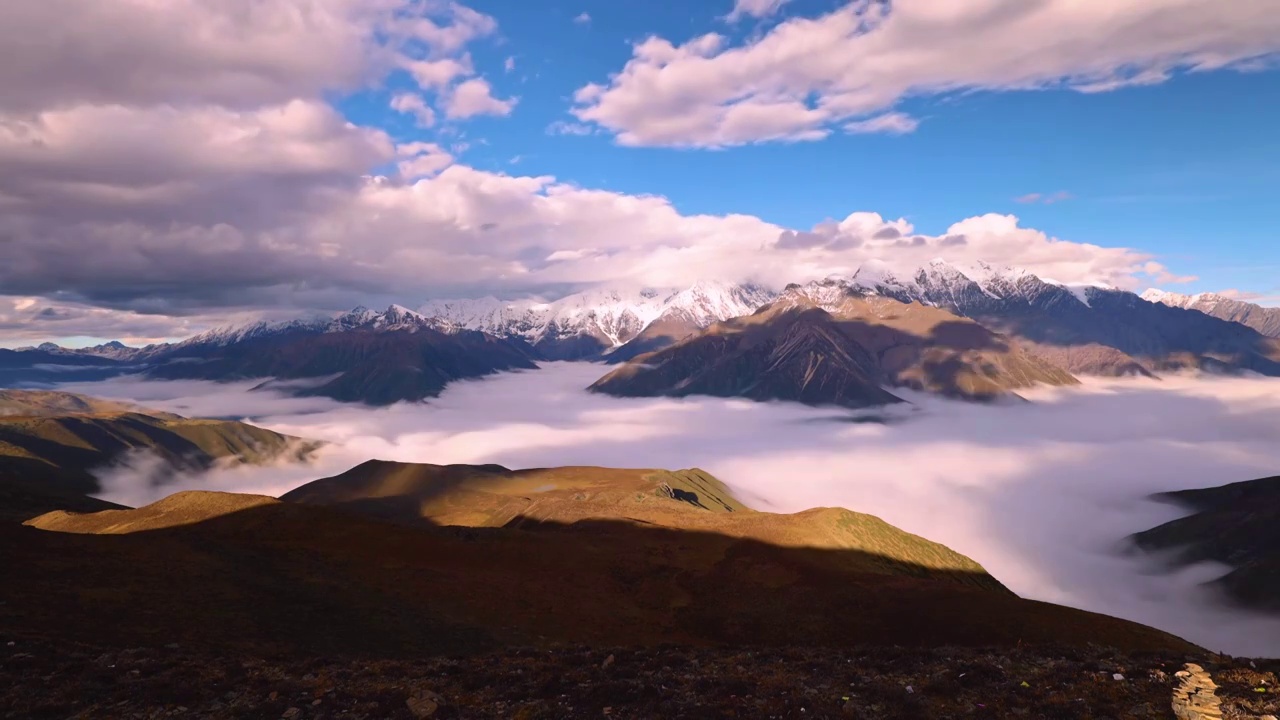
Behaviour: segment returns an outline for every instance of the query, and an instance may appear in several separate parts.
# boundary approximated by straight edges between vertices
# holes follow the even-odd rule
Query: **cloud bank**
[[[1088,383],[1082,388],[1033,391],[1029,404],[989,407],[912,396],[914,406],[892,410],[891,423],[849,422],[849,412],[708,398],[621,400],[582,392],[604,369],[590,364],[550,364],[543,369],[454,384],[437,401],[375,410],[318,399],[295,399],[202,382],[152,383],[125,378],[66,389],[139,401],[146,405],[191,415],[247,417],[276,431],[333,442],[314,467],[238,468],[192,480],[198,487],[279,494],[308,480],[340,472],[369,458],[436,463],[500,463],[514,468],[576,464],[634,467],[701,467],[720,477],[755,508],[790,513],[814,506],[839,506],[870,513],[971,556],[1019,594],[1125,617],[1165,629],[1216,650],[1246,655],[1272,652],[1280,621],[1226,609],[1200,584],[1222,570],[1208,566],[1165,575],[1148,560],[1119,552],[1122,538],[1178,516],[1179,510],[1145,499],[1153,492],[1208,486],[1273,474],[1280,465],[1280,399],[1273,380],[1177,377]],[[131,504],[148,502],[175,489],[147,489],[128,482],[113,485],[107,497]]]
[[[1177,72],[1249,67],[1270,61],[1280,49],[1280,18],[1270,0],[1235,0],[1229,3],[1207,3],[1196,0],[1129,0],[1119,3],[1066,0],[855,0],[817,18],[794,17],[739,45],[714,32],[678,44],[655,35],[635,44],[631,60],[605,83],[586,84],[576,92],[574,116],[612,131],[620,144],[638,146],[722,147],[770,141],[811,141],[826,138],[845,120],[847,132],[908,132],[916,122],[902,113],[884,114],[906,98],[962,92],[1055,89],[1094,92],[1165,82]],[[769,15],[783,3],[775,0],[737,0],[730,18]]]
[[[1006,215],[963,218],[938,235],[920,234],[906,221],[860,211],[807,228],[782,227],[750,214],[705,215],[684,213],[665,197],[583,188],[559,177],[506,175],[463,165],[457,122],[517,111],[517,97],[502,97],[470,54],[473,45],[500,40],[499,20],[459,3],[442,0],[253,0],[148,2],[144,0],[53,1],[0,4],[0,330],[7,345],[78,336],[142,341],[189,336],[240,312],[269,317],[397,302],[414,306],[434,296],[555,296],[594,285],[679,287],[700,280],[752,280],[778,285],[853,270],[869,257],[915,267],[933,257],[1021,265],[1064,282],[1103,282],[1131,288],[1180,280],[1146,253],[1055,239]],[[748,46],[729,48],[714,34],[677,47],[655,38],[638,45],[636,58],[611,84],[580,91],[582,122],[553,124],[550,133],[618,132],[625,142],[715,144],[820,135],[837,114],[849,132],[910,132],[918,121],[888,107],[895,94],[942,84],[982,85],[993,68],[1017,67],[1042,80],[1060,72],[1102,83],[1115,63],[1132,60],[1143,67],[1221,67],[1270,48],[1272,15],[1256,13],[1253,0],[1223,6],[1216,23],[1199,22],[1206,10],[1198,4],[1143,0],[1102,24],[1133,20],[1125,32],[1095,39],[1126,51],[1098,59],[1095,71],[1075,67],[1093,46],[1035,45],[1037,62],[1006,63],[1007,48],[989,37],[1036,37],[1012,31],[1103,19],[1050,2],[1017,12],[993,0],[934,17],[910,2],[895,3],[892,15],[859,3],[818,19],[787,19]],[[359,91],[371,94],[422,135],[412,141],[349,120],[331,103]],[[917,57],[920,69],[907,62],[928,29],[958,22],[975,30]],[[942,57],[971,56],[967,42],[993,46],[990,53],[956,65],[953,81],[934,78]],[[740,17],[771,18],[783,2],[744,0],[733,7]],[[832,113],[850,95],[887,99],[861,103],[864,114]],[[862,81],[830,65],[836,59],[862,56]],[[791,95],[818,89],[819,105],[800,107]],[[1168,38],[1157,48],[1147,36],[1160,27]],[[764,57],[775,70],[754,73]],[[724,75],[740,62],[747,75]],[[1045,67],[1056,47],[1064,57]],[[643,97],[641,116],[628,110]]]

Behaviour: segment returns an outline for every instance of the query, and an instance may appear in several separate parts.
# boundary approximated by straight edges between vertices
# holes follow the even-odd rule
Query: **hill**
[[[1190,510],[1192,514],[1131,536],[1138,547],[1152,551],[1173,551],[1171,560],[1176,566],[1214,560],[1232,567],[1231,571],[1216,582],[1228,595],[1245,606],[1271,612],[1280,612],[1280,475],[1205,489],[1188,490],[1159,494],[1156,498],[1175,503]]]
[[[188,418],[172,414],[146,410],[130,405],[62,392],[7,390],[0,395],[0,489],[15,503],[25,497],[28,505],[15,511],[30,517],[72,500],[78,503],[74,509],[91,509],[111,506],[83,496],[101,490],[94,472],[121,460],[128,454],[145,452],[162,460],[165,467],[174,472],[208,469],[216,462],[262,463],[286,456],[305,457],[318,445],[239,422]]]
[[[0,540],[17,561],[1,613],[33,633],[54,637],[77,636],[130,646],[169,643],[260,652],[370,653],[385,656],[484,651],[499,646],[719,644],[760,646],[1102,644],[1133,649],[1190,649],[1188,644],[1148,627],[1072,609],[1019,599],[964,556],[867,516],[839,509],[817,509],[791,515],[752,512],[704,472],[575,468],[511,471],[495,466],[426,466],[366,463],[343,475],[304,486],[284,499],[188,491],[143,508],[81,515],[58,511],[0,530]],[[417,503],[417,518],[403,512]]]
[[[860,407],[901,401],[884,387],[901,386],[963,399],[990,400],[1038,383],[1069,384],[1077,382],[1069,373],[1020,348],[1016,342],[943,310],[862,293],[846,284],[831,282],[789,286],[778,300],[749,316],[719,323],[664,350],[640,356],[598,380],[590,390],[621,396],[690,395],[739,396],[757,400],[793,400],[811,404],[830,404]]]

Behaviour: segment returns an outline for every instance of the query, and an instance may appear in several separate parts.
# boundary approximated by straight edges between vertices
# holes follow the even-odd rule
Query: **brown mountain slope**
[[[0,485],[21,484],[29,490],[38,487],[54,494],[81,495],[100,491],[94,471],[118,461],[130,453],[145,452],[158,457],[175,471],[206,469],[218,461],[260,463],[289,455],[302,457],[313,451],[317,445],[240,422],[190,418],[67,393],[8,390],[0,400],[13,411],[0,417]]]
[[[438,525],[520,528],[603,520],[617,520],[673,529],[715,533],[729,537],[755,540],[779,546],[857,550],[849,559],[874,561],[869,565],[850,566],[855,570],[893,574],[906,567],[911,575],[935,571],[948,580],[959,580],[996,591],[1006,590],[978,564],[946,547],[895,528],[879,518],[838,508],[817,508],[789,515],[753,511],[737,500],[719,480],[699,469],[677,471],[588,467],[564,467],[511,471],[499,466],[435,465],[369,461],[339,476],[315,481],[281,496],[286,501],[345,508],[380,517],[401,520],[427,520]]]
[[[0,552],[14,560],[1,592],[0,629],[19,627],[24,634],[132,647],[167,643],[262,652],[410,655],[479,650],[495,645],[648,645],[658,643],[810,646],[1099,644],[1123,648],[1192,649],[1187,643],[1145,626],[1049,604],[1022,600],[971,572],[914,567],[858,550],[776,545],[756,539],[621,520],[585,520],[570,524],[519,519],[508,528],[467,528],[385,522],[346,511],[263,498],[191,491],[138,510],[79,516],[58,512],[30,521],[29,527],[0,526]],[[718,513],[691,506],[690,512],[738,516],[738,511]]]
[[[882,386],[900,386],[971,400],[989,400],[1035,384],[1072,384],[1077,380],[1064,370],[1023,349],[1013,341],[941,309],[841,291],[815,296],[812,288],[792,287],[772,304],[749,316],[719,323],[664,350],[640,356],[597,381],[590,390],[621,396],[690,395],[740,396],[758,400],[793,400],[811,404],[835,404],[855,407],[899,401]]]

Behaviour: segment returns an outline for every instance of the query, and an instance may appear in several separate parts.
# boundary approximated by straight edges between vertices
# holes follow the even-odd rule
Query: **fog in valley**
[[[793,512],[816,506],[840,506],[879,517],[970,556],[1018,594],[1129,618],[1172,632],[1213,650],[1248,656],[1275,652],[1280,622],[1226,607],[1202,584],[1224,572],[1220,567],[1198,567],[1167,574],[1151,558],[1126,551],[1125,537],[1185,514],[1175,507],[1147,500],[1150,493],[1222,484],[1280,473],[1280,380],[1181,376],[1150,379],[1092,380],[1079,388],[1037,390],[1025,395],[1032,402],[977,405],[909,394],[912,405],[863,412],[704,398],[623,400],[584,392],[607,368],[587,363],[550,363],[541,369],[452,384],[441,397],[427,403],[375,408],[249,390],[256,382],[226,385],[202,382],[151,382],[126,377],[98,383],[64,384],[60,389],[133,401],[190,416],[241,418],[272,430],[331,443],[309,464],[221,469],[158,488],[151,485],[146,459],[103,473],[106,499],[137,506],[181,489],[199,488],[277,495],[317,477],[333,475],[370,458],[431,463],[498,463],[513,468],[565,465],[703,468],[729,484],[745,502],[762,511]]]

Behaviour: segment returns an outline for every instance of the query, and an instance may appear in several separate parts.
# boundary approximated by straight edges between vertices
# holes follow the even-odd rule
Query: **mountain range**
[[[418,310],[422,314],[441,318],[461,326],[499,336],[518,337],[528,342],[547,360],[626,359],[706,327],[714,322],[748,314],[771,299],[775,293],[757,285],[701,282],[687,288],[675,290],[644,289],[628,292],[605,290],[576,293],[551,302],[530,300],[504,301],[491,297],[469,300],[445,300],[430,302]]]
[[[1101,285],[1066,285],[1020,270],[980,264],[966,268],[938,260],[909,273],[896,273],[879,263],[867,263],[852,276],[789,286],[779,293],[754,284],[698,283],[682,290],[588,291],[552,301],[479,299],[432,301],[416,311],[395,304],[380,312],[361,307],[336,317],[315,317],[223,327],[177,343],[131,348],[115,342],[91,348],[65,349],[50,344],[0,353],[0,386],[45,385],[139,371],[158,379],[253,380],[285,392],[379,405],[435,397],[449,382],[511,370],[528,370],[547,360],[601,360],[621,366],[593,387],[622,394],[717,394],[851,405],[893,401],[890,387],[908,387],[970,399],[992,398],[1032,383],[1069,384],[1075,375],[1151,375],[1184,369],[1280,375],[1280,338],[1271,337],[1276,310],[1207,296],[1183,298],[1149,292],[1146,297]],[[688,370],[669,363],[659,375],[644,369],[656,353],[680,344]],[[939,327],[972,337],[922,335],[901,324]],[[768,336],[774,351],[751,344]],[[827,312],[830,318],[800,311],[804,306]],[[715,355],[714,369],[695,366]],[[767,316],[747,319],[768,307]],[[870,326],[852,333],[855,322]]]
[[[1280,337],[1280,308],[1262,306],[1235,298],[1216,293],[1202,293],[1191,295],[1174,293],[1156,289],[1144,291],[1140,297],[1151,302],[1161,303],[1173,307],[1194,310],[1219,319],[1243,324],[1268,337]]]
[[[720,322],[661,351],[641,356],[613,371],[590,387],[594,391],[623,396],[674,395],[710,395],[860,407],[901,401],[885,387],[899,386],[969,400],[991,400],[1015,389],[1040,383],[1058,385],[1078,382],[1069,373],[1023,350],[1016,342],[941,309],[862,293],[844,283],[828,282],[789,287],[778,299],[749,316]]]

